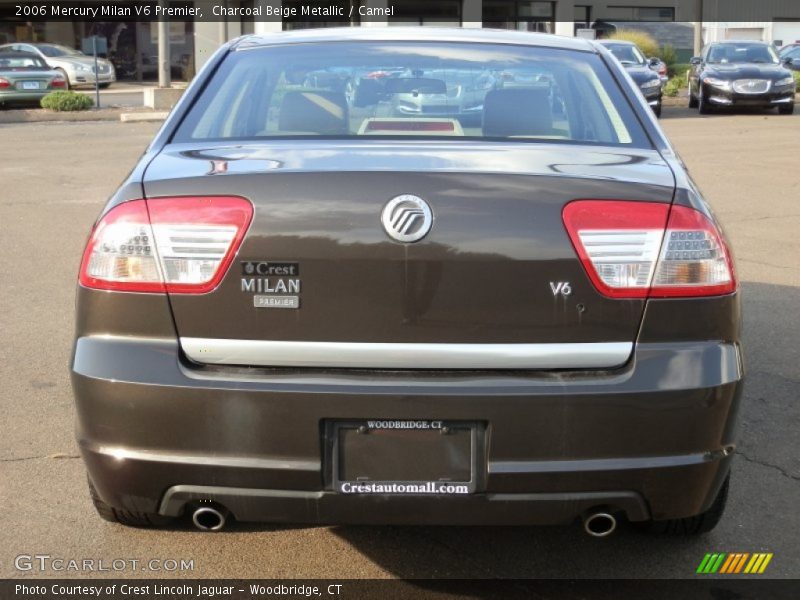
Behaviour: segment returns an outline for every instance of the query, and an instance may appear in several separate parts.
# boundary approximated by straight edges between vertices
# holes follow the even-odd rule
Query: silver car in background
[[[0,51],[10,50],[33,53],[39,56],[52,68],[61,72],[70,87],[95,85],[96,79],[102,89],[108,87],[117,80],[114,66],[108,59],[97,58],[97,76],[95,76],[95,58],[84,54],[78,50],[61,45],[45,43],[28,43],[16,42],[0,46]]]
[[[483,111],[485,95],[490,91],[500,87],[500,80],[488,70],[466,69],[462,70],[434,70],[404,74],[402,78],[387,81],[387,90],[391,95],[393,112],[396,116],[449,117],[460,119],[468,119],[472,117],[479,122]]]

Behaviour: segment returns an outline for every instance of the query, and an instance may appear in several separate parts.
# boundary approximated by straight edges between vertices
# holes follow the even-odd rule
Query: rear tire
[[[121,524],[126,526],[144,528],[162,527],[173,522],[173,518],[160,515],[153,513],[145,513],[114,508],[101,500],[94,485],[90,481],[88,482],[91,500],[96,510],[100,517],[107,521]]]
[[[719,522],[724,512],[727,502],[730,480],[729,472],[713,503],[709,509],[698,515],[690,517],[660,521],[650,521],[642,524],[642,528],[648,533],[663,535],[697,535],[707,533],[714,529]]]
[[[653,111],[657,118],[661,118],[662,112],[662,103],[660,100],[657,106],[653,108]]]
[[[795,107],[794,103],[791,103],[791,104],[779,106],[778,109],[778,113],[781,115],[792,115],[794,112]]]

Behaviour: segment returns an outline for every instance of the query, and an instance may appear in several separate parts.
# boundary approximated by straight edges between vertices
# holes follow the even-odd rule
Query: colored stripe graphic
[[[709,553],[707,553],[701,562],[696,571],[696,573],[705,573],[705,569],[707,565],[710,561],[712,555]]]
[[[707,553],[697,568],[696,573],[701,574],[713,574],[717,573],[722,574],[763,574],[767,566],[773,557],[773,553]]]
[[[735,563],[739,556],[738,554],[730,553],[720,569],[720,573],[724,574],[729,572],[730,569]]]
[[[771,560],[773,556],[773,553],[769,553],[767,554],[766,554],[763,562],[762,562],[760,567],[758,571],[759,574],[762,574]]]
[[[740,573],[745,564],[745,563],[749,556],[749,553],[744,553],[741,558],[738,562],[736,566],[735,573]]]
[[[750,560],[745,568],[744,573],[748,574],[752,572],[752,570],[755,565],[759,560],[760,554],[756,553],[754,554],[753,554]]]
[[[712,574],[717,572],[721,565],[726,555],[725,553],[720,553],[717,559],[716,560],[707,572],[712,573]]]

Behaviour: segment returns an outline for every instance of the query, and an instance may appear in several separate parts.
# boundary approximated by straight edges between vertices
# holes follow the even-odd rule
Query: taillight
[[[94,229],[84,254],[79,277],[80,283],[88,288],[136,292],[205,293],[218,286],[240,246],[252,218],[253,208],[249,201],[236,197],[180,197],[130,201],[116,206],[103,216]]]
[[[51,82],[51,86],[54,87],[65,87],[66,85],[66,80],[62,77],[60,76],[56,76]]]
[[[653,280],[650,293],[650,297],[678,297],[719,295],[733,293],[737,287],[732,257],[720,230],[706,215],[692,208],[683,206],[672,206],[656,271]]]
[[[0,77],[0,89],[7,88],[9,88],[11,85],[9,81],[7,79]]]
[[[705,296],[727,294],[735,291],[736,285],[732,261],[722,235],[713,222],[701,212],[688,207],[646,202],[589,200],[578,200],[565,205],[563,218],[566,229],[589,277],[597,289],[606,296],[620,298]]]

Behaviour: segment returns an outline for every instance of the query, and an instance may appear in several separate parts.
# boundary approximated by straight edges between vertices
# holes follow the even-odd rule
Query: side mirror
[[[658,66],[661,62],[659,58],[655,57],[651,57],[650,59],[649,57],[649,66],[652,67]]]
[[[698,56],[697,56],[690,58],[690,64],[694,65],[698,65],[702,63],[702,58]]]

